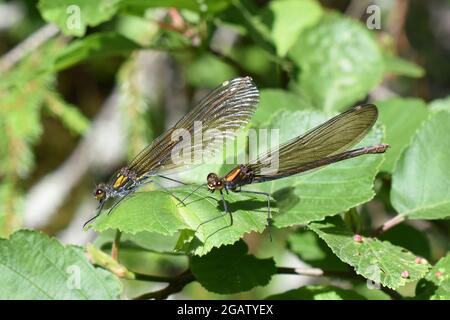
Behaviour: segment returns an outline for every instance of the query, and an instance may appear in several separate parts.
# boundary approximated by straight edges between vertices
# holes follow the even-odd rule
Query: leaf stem
[[[122,233],[120,230],[116,230],[115,238],[111,249],[111,256],[115,261],[119,261],[119,254],[120,240]]]
[[[385,223],[375,230],[374,235],[374,236],[378,236],[406,220],[406,218],[404,215],[398,214],[400,215],[397,215],[385,222]]]

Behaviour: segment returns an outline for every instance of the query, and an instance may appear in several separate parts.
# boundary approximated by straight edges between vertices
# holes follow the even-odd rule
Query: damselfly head
[[[97,200],[101,202],[102,201],[106,200],[107,196],[108,198],[107,191],[107,187],[104,183],[100,183],[95,187],[94,192],[93,194],[96,199]]]
[[[218,175],[214,173],[209,173],[207,177],[207,183],[208,189],[212,191],[216,190],[220,190],[223,189],[224,185],[222,179],[220,179]]]

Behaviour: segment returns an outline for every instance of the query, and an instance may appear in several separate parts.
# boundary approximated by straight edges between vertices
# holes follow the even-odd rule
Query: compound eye
[[[94,194],[95,198],[98,200],[100,200],[104,198],[105,196],[105,190],[104,190],[100,188],[96,190]]]

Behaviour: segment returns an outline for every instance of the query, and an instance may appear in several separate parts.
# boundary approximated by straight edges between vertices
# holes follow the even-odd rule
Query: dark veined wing
[[[226,81],[203,98],[200,103],[181,119],[171,128],[162,134],[132,160],[128,168],[134,171],[138,177],[161,170],[167,171],[175,169],[187,164],[172,160],[172,150],[182,144],[183,152],[188,151],[194,158],[194,152],[208,148],[211,150],[220,139],[233,137],[235,132],[249,122],[254,113],[259,102],[259,91],[249,76]],[[205,131],[214,129],[215,135],[213,141],[206,139],[194,139],[195,136],[204,136]],[[177,128],[189,133],[192,141],[183,138],[179,134]]]
[[[275,149],[270,150],[259,157],[254,164],[247,164],[248,168],[253,171],[255,175],[253,182],[262,182],[300,173],[322,166],[327,163],[313,165],[319,160],[342,152],[347,150],[360,141],[368,132],[377,120],[378,115],[378,111],[375,105],[369,104],[365,104],[350,109],[340,114],[300,136],[290,140]],[[278,169],[270,170],[270,163],[278,156]],[[275,153],[278,149],[278,155]]]

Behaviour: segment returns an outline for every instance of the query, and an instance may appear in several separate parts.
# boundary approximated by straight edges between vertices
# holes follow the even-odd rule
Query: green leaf
[[[77,40],[69,44],[56,58],[51,70],[48,71],[55,72],[60,71],[88,59],[116,55],[126,54],[136,49],[140,49],[139,45],[119,34],[112,32],[105,32],[101,33],[96,33],[79,40]]]
[[[357,293],[363,296],[368,300],[391,300],[391,297],[386,293],[381,290],[378,290],[376,287],[368,286],[367,282],[363,282],[356,280],[352,281],[353,285],[353,290]]]
[[[416,291],[417,291],[417,297],[422,299],[443,300],[450,300],[450,254],[447,254],[446,256],[440,259],[437,263],[430,271],[425,278],[425,279],[418,283]]]
[[[401,58],[390,53],[383,53],[385,73],[390,73],[402,76],[405,76],[413,78],[419,78],[424,76],[425,72],[423,68],[418,65],[407,60]]]
[[[305,97],[298,94],[280,89],[260,89],[260,102],[258,107],[252,119],[252,124],[257,124],[264,123],[270,121],[273,116],[278,112],[283,111],[292,111],[305,110],[312,109],[312,105]]]
[[[0,299],[81,299],[85,300],[96,299],[119,299],[122,290],[122,286],[119,280],[107,271],[93,267],[88,261],[81,248],[70,245],[63,246],[57,240],[42,233],[22,230],[13,234],[8,240],[0,238],[0,295]]]
[[[175,234],[171,236],[162,235],[158,233],[141,232],[134,235],[125,233],[121,234],[120,249],[123,250],[133,250],[153,252],[164,253],[172,253],[177,241],[178,236]],[[110,229],[98,235],[94,243],[97,247],[103,249],[103,250],[110,249],[114,240],[116,232],[115,230]]]
[[[55,23],[66,35],[83,36],[85,33],[88,26],[94,27],[112,18],[116,13],[118,9],[118,3],[122,0],[100,0],[96,1],[86,0],[39,0],[38,8],[42,16],[46,21]]]
[[[218,195],[212,194],[203,187],[185,201],[186,206],[181,205],[174,197],[162,191],[144,192],[139,192],[130,197],[122,203],[109,215],[103,214],[94,225],[94,230],[101,232],[110,229],[118,229],[126,233],[135,234],[142,231],[155,232],[164,235],[171,235],[183,229],[197,230],[195,237],[186,249],[192,253],[200,255],[207,254],[212,248],[227,244],[232,244],[239,240],[244,234],[253,231],[262,232],[267,224],[267,216],[266,212],[267,200],[263,197],[249,197],[236,193],[231,193],[225,196],[229,209],[233,216],[234,223],[230,226],[230,216],[224,213],[222,201]],[[175,195],[181,199],[188,195],[195,187],[194,186],[172,189]],[[215,219],[199,227],[200,224],[213,218]]]
[[[186,65],[186,80],[190,85],[202,88],[208,87],[213,88],[217,86],[217,84],[233,78],[238,75],[234,68],[224,62],[218,58],[211,54],[205,54],[198,57],[192,62]]]
[[[450,190],[448,182],[450,181],[450,139],[446,138],[450,129],[450,113],[442,111],[432,115],[418,131],[412,142],[402,155],[398,162],[392,178],[391,203],[398,213],[412,219],[441,219],[450,216]]]
[[[130,279],[135,279],[134,273],[130,272],[125,266],[121,264],[110,255],[102,251],[93,245],[91,244],[87,244],[86,249],[86,253],[89,257],[93,264],[101,267],[113,273],[121,278]]]
[[[366,300],[366,298],[354,291],[340,288],[332,286],[316,285],[310,285],[278,294],[267,297],[266,299],[271,300]]]
[[[305,174],[250,186],[242,188],[250,190],[261,190],[271,193],[276,202],[279,212],[274,214],[274,224],[278,227],[283,227],[307,223],[311,221],[320,220],[327,216],[334,215],[366,202],[374,196],[373,182],[384,155],[365,155],[356,158],[343,161]],[[331,114],[316,112],[280,112],[274,116],[269,126],[271,128],[279,129],[280,143],[297,136],[322,123],[331,118]],[[369,145],[380,143],[382,132],[376,127],[359,145]]]
[[[384,69],[383,64],[383,59],[377,44],[369,32],[359,22],[335,14],[325,16],[319,23],[305,30],[289,52],[289,56],[301,69],[300,78],[300,86],[311,98],[315,105],[325,110],[340,110],[352,104],[365,97],[369,91],[381,82]]]
[[[349,267],[337,258],[323,240],[318,237],[317,234],[311,231],[300,231],[290,235],[288,239],[289,249],[293,252],[303,261],[314,267],[327,271],[348,271]]]
[[[450,96],[447,97],[442,99],[437,99],[432,101],[429,105],[431,110],[435,112],[444,111],[450,112]]]
[[[181,216],[181,212],[186,209],[183,207],[177,207],[177,200],[166,193],[161,191],[155,191],[151,192],[138,192],[129,197],[109,214],[104,214],[98,218],[94,226],[94,230],[101,232],[110,229],[116,229],[133,235],[142,231],[155,232],[164,235],[171,235],[181,229],[188,227]]]
[[[313,0],[305,0],[301,1],[293,0],[286,0],[282,1],[276,1],[270,2],[269,7],[273,15],[273,23],[271,31],[273,40],[276,46],[277,54],[282,57],[286,55],[301,33],[306,27],[313,25],[317,22],[323,13],[320,4]]]
[[[428,116],[428,111],[425,104],[422,100],[413,98],[393,98],[377,103],[380,115],[379,116],[380,120],[385,126],[385,142],[390,145],[389,151],[386,154],[385,160],[382,165],[381,170],[392,173],[396,164],[402,153],[410,143],[416,131]]]
[[[313,222],[308,226],[322,238],[336,255],[344,262],[354,267],[356,273],[370,280],[393,289],[397,289],[409,282],[422,278],[428,271],[430,265],[415,262],[416,256],[409,252],[405,249],[391,244],[391,243],[372,238],[363,237],[362,242],[355,241],[353,232],[345,226],[343,220],[339,217],[331,217],[322,222]]]
[[[196,279],[203,287],[209,291],[222,294],[226,294],[247,291],[257,286],[265,286],[270,280],[272,275],[276,273],[275,263],[273,259],[259,259],[251,255],[247,255],[247,247],[243,241],[241,241],[232,246],[226,246],[213,250],[207,255],[203,257],[193,257],[191,261],[191,269]]]

